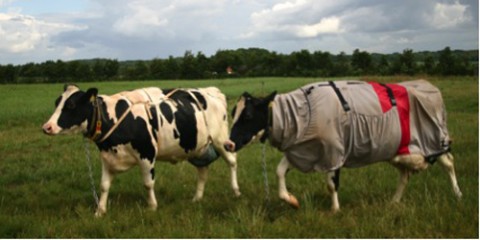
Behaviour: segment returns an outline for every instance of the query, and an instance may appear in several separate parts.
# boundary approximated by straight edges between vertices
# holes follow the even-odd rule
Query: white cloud
[[[302,38],[307,37],[316,37],[320,34],[333,33],[339,33],[343,31],[341,28],[341,22],[339,18],[333,16],[333,17],[324,18],[318,23],[311,25],[307,25],[299,26],[296,32],[297,36]]]
[[[49,0],[52,7],[42,14],[25,8],[29,4],[13,0],[0,0],[0,64],[57,59],[94,58],[99,57],[123,59],[150,59],[155,57],[182,56],[186,50],[201,51],[207,55],[213,54],[220,49],[234,49],[242,47],[258,47],[282,53],[288,53],[302,49],[329,51],[334,54],[343,51],[348,53],[357,48],[388,53],[410,48],[417,50],[437,50],[449,46],[453,48],[473,49],[478,47],[478,1],[464,0],[408,0],[396,1],[374,0],[361,1],[353,0],[320,1],[316,0],[127,0],[91,0],[79,10],[55,10],[54,0]]]
[[[434,9],[434,14],[432,24],[433,22],[434,27],[442,29],[445,28],[450,28],[466,22],[472,20],[466,13],[467,5],[461,5],[458,1],[454,1],[456,2],[452,4],[436,3]]]
[[[25,52],[34,50],[37,46],[47,44],[50,37],[63,31],[69,31],[82,29],[83,27],[64,23],[48,22],[37,19],[31,16],[24,15],[17,13],[0,13],[0,32],[3,37],[0,40],[0,51],[14,53]]]
[[[118,32],[129,36],[148,37],[152,35],[151,33],[156,32],[151,28],[163,27],[167,26],[169,22],[164,16],[162,17],[167,10],[158,11],[154,8],[149,7],[151,6],[142,5],[135,1],[127,4],[128,11],[125,11],[124,16],[118,19],[113,25],[113,29]],[[173,9],[173,6],[168,7]]]

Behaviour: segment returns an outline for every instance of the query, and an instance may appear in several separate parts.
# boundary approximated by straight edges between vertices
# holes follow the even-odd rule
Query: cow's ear
[[[98,89],[96,88],[89,88],[85,94],[84,94],[80,100],[83,103],[90,101],[92,101],[97,97],[98,93]]]
[[[274,100],[275,97],[277,93],[277,91],[273,91],[271,94],[264,98],[264,102],[268,103],[267,104]]]
[[[251,94],[247,93],[249,92],[244,92],[242,95],[243,97],[248,98],[252,98]]]

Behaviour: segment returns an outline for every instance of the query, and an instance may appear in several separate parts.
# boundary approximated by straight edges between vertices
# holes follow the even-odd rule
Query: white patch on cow
[[[235,124],[238,120],[241,114],[245,108],[245,97],[244,99],[243,95],[237,103],[235,112],[233,118],[233,124]]]
[[[139,158],[139,153],[135,150],[133,148],[130,143],[126,144],[121,144],[113,147],[108,151],[102,151],[101,156],[104,164],[110,171],[115,172],[121,172],[125,171],[129,169],[138,163],[137,159]]]

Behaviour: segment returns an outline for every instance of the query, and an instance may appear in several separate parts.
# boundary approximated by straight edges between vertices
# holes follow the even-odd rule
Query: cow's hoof
[[[289,194],[289,200],[287,201],[290,206],[296,209],[299,209],[300,207],[300,205],[298,201],[295,196],[294,196],[291,194]]]
[[[157,209],[157,205],[151,205],[149,206],[148,206],[147,210],[151,212],[155,212]]]
[[[104,216],[105,215],[105,211],[97,210],[95,213],[95,217],[98,218],[100,218]]]
[[[202,199],[202,197],[199,197],[195,196],[192,200],[192,202],[196,203],[194,202],[200,202]]]
[[[241,192],[237,189],[234,189],[234,194],[236,198],[237,196],[237,198],[241,196]]]

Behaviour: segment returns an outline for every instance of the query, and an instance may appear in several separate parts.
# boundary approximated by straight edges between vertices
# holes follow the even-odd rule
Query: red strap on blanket
[[[397,108],[399,115],[400,124],[401,130],[401,139],[397,154],[410,154],[408,147],[411,138],[410,131],[410,110],[408,94],[406,88],[400,85],[394,84],[386,84],[392,91],[395,99],[397,103]],[[383,113],[389,111],[392,107],[391,101],[387,91],[387,88],[378,83],[374,82],[368,82],[372,86],[378,97]]]

